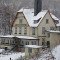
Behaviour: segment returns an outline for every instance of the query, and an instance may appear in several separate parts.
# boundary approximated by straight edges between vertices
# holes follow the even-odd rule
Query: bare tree
[[[11,34],[11,24],[10,24],[13,19],[14,21],[15,13],[14,13],[16,10],[13,5],[14,4],[8,5],[5,3],[0,3],[0,33],[4,35],[9,34]]]

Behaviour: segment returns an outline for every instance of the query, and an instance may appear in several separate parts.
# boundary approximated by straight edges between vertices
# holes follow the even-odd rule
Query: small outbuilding
[[[34,45],[25,45],[25,57],[27,58],[35,56],[39,54],[41,50],[42,46]]]

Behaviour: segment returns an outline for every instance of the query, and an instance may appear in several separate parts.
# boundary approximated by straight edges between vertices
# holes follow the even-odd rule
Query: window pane
[[[17,34],[17,27],[15,27],[15,34]]]
[[[42,34],[45,34],[45,27],[42,27]]]
[[[50,27],[50,30],[54,30],[54,27]]]
[[[19,19],[19,23],[22,23],[22,19]]]
[[[29,42],[26,42],[26,45],[29,45]]]
[[[45,46],[45,38],[42,38],[42,45]]]
[[[22,27],[19,27],[19,33],[20,35],[22,31]]]
[[[35,28],[33,26],[32,31],[32,35],[35,35]]]
[[[24,27],[24,35],[28,34],[27,33],[27,29],[28,28]]]
[[[31,41],[32,45],[36,45],[36,41],[32,41],[32,43]]]
[[[46,25],[48,23],[48,19],[46,19]]]

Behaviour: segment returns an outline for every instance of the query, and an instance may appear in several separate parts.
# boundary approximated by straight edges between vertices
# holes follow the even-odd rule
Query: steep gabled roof
[[[40,12],[35,16],[34,15],[34,9],[22,9],[24,8],[20,9],[20,10],[16,12],[18,13],[22,12],[24,15],[30,27],[37,27],[41,21],[48,11],[49,10],[43,10]],[[51,17],[55,20],[60,20],[56,17],[51,13],[50,12]],[[38,23],[34,23],[34,21],[38,21],[36,20],[40,19]]]
[[[22,9],[17,12],[23,12],[24,15],[30,27],[37,27],[39,23],[39,22],[35,24],[34,21],[35,20],[39,20],[37,19],[41,18],[40,21],[41,21],[47,12],[49,10],[43,10],[35,16],[34,15],[34,9]]]

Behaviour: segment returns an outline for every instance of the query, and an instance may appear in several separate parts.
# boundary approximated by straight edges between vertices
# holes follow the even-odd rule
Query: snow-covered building
[[[42,51],[42,46],[32,45],[25,45],[25,57],[28,58],[32,56],[32,58],[35,54],[36,55],[40,54],[41,49]]]
[[[30,45],[36,45],[37,43],[38,40],[38,45],[41,45],[46,46],[52,48],[59,44],[60,42],[60,34],[59,36],[60,32],[59,34],[60,30],[59,28],[60,26],[59,19],[52,14],[49,10],[43,10],[39,12],[35,17],[34,14],[34,9],[25,9],[23,8],[18,11],[17,12],[16,17],[13,23],[12,28],[12,34],[16,36],[23,36],[23,38],[19,38],[21,39],[21,42],[20,43],[24,45],[26,45],[26,43],[29,43]],[[24,36],[28,36],[31,37],[36,38],[38,39],[23,39],[24,37]],[[34,42],[36,43],[34,44],[33,44]],[[35,40],[37,41],[35,41],[33,40]],[[32,44],[32,40],[33,42]]]

